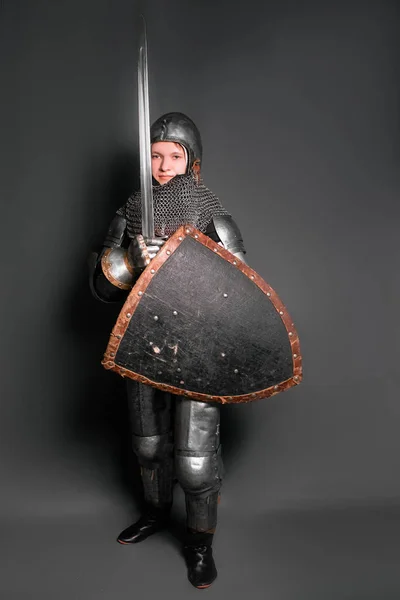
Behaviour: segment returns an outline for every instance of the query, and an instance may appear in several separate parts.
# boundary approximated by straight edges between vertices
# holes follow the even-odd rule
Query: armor
[[[146,511],[144,517],[121,533],[118,539],[121,543],[137,543],[164,527],[173,499],[173,483],[177,479],[185,494],[187,537],[184,551],[191,569],[190,581],[198,587],[206,587],[217,576],[211,550],[211,540],[217,524],[217,508],[223,473],[220,438],[220,404],[202,393],[183,396],[174,385],[166,385],[160,389],[148,385],[150,377],[131,378],[129,374],[126,383],[132,435],[132,447],[140,465]],[[188,159],[186,172],[161,185],[153,179],[154,234],[160,239],[168,240],[161,250],[156,247],[151,256],[143,245],[141,192],[134,193],[118,211],[110,226],[102,251],[95,261],[92,273],[92,290],[96,298],[106,301],[120,300],[130,294],[119,319],[131,320],[133,310],[125,309],[137,289],[136,301],[144,292],[135,286],[146,277],[151,278],[158,268],[171,280],[168,267],[179,254],[178,247],[169,261],[165,261],[182,228],[189,225],[192,238],[188,238],[189,250],[199,237],[206,253],[203,273],[210,273],[209,257],[220,250],[236,278],[253,288],[257,287],[267,296],[273,296],[271,287],[263,288],[246,265],[244,257],[245,249],[240,231],[233,218],[224,208],[215,194],[205,186],[200,175],[202,145],[199,131],[191,119],[181,113],[167,113],[155,121],[151,128],[151,142],[168,141],[181,144],[186,151]],[[150,314],[152,322],[162,325],[161,315],[152,312],[151,306],[142,302],[143,311],[127,334],[125,352],[139,364],[142,360],[139,355],[135,358],[134,339],[146,337],[148,329],[146,319]],[[284,343],[286,356],[282,363],[279,351],[274,355],[277,365],[281,361],[285,377],[295,376],[287,387],[299,381],[302,372],[297,336]],[[220,351],[221,365],[216,361],[213,367],[218,377],[218,369],[224,375],[220,378],[221,394],[234,394],[238,369],[230,370],[223,365],[225,354]],[[106,368],[113,368],[122,335],[117,321],[103,363]],[[270,324],[276,323],[275,338],[286,334],[291,326],[276,296],[273,307],[284,317],[272,315]],[[148,338],[147,353],[161,361],[160,348]],[[185,365],[188,379],[198,376],[195,363]],[[183,281],[182,286],[176,285],[175,296],[184,295],[190,283]],[[276,391],[281,391],[282,372],[272,382]],[[171,299],[162,294],[162,287],[156,293],[167,308]],[[215,293],[219,292],[219,280],[212,278]],[[180,379],[181,367],[177,367],[175,375]],[[178,310],[172,310],[169,319],[178,314]],[[183,249],[185,241],[183,235],[179,237]],[[199,585],[204,577],[207,585]],[[148,293],[150,305],[153,297]],[[202,556],[208,558],[204,564]]]
[[[176,231],[141,275],[128,297],[113,328],[103,361],[103,366],[120,374],[169,392],[205,402],[248,402],[278,393],[298,383],[301,370],[297,335],[288,312],[273,289],[258,274],[228,251],[193,227],[186,225]]]
[[[185,492],[188,530],[198,532],[215,531],[217,516],[217,503],[222,477],[222,464],[219,431],[219,404],[173,396],[128,378],[127,391],[130,412],[133,450],[140,464],[145,502],[154,507],[169,507],[172,501],[172,481],[175,476]],[[204,184],[199,175],[202,156],[202,146],[199,132],[193,121],[181,113],[169,113],[157,119],[151,128],[151,141],[174,141],[184,146],[188,155],[187,174],[177,176],[164,185],[153,185],[155,235],[159,237],[169,237],[182,225],[191,224],[202,232],[209,231],[213,238],[234,252],[244,254],[244,247],[239,230],[232,217],[222,206],[218,198]],[[127,258],[128,252],[124,245],[125,240],[131,241],[141,234],[141,205],[140,192],[135,192],[117,213],[109,228],[102,252],[97,260],[93,285],[97,297],[106,301],[116,296],[109,293],[110,285],[126,294],[134,279],[133,270]]]
[[[224,248],[229,251],[237,257],[243,262],[247,264],[244,256],[246,252],[244,246],[242,236],[238,227],[233,219],[231,215],[214,215],[208,225],[205,232],[207,236],[217,242],[221,243]]]
[[[127,238],[126,225],[127,227],[126,219],[120,215],[116,214],[109,226],[101,253],[92,253],[89,264],[90,286],[92,293],[96,299],[105,302],[115,302],[123,299],[126,295],[124,292],[131,289],[134,281],[132,266],[128,264],[127,249],[122,247]]]
[[[153,185],[154,221],[155,235],[159,237],[171,236],[180,226],[188,224],[192,225],[204,233],[214,217],[230,216],[228,212],[224,209],[216,195],[204,185],[203,181],[198,182],[193,174],[178,175],[163,185]],[[142,223],[141,193],[137,192],[129,198],[127,203],[117,211],[117,214],[126,219],[128,236],[132,239],[136,235],[141,233]]]
[[[200,134],[198,129],[194,122],[187,116],[182,113],[176,112],[172,112],[163,115],[152,124],[150,131],[151,144],[161,141],[169,141],[178,143],[186,149],[188,156],[187,173],[199,173],[202,157],[202,143]]]

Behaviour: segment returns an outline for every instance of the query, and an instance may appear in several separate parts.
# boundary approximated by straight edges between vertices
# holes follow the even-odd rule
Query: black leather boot
[[[193,586],[199,589],[203,589],[210,586],[217,576],[217,570],[213,559],[212,546],[213,534],[209,533],[202,533],[188,533],[185,545],[183,551],[187,566],[188,574],[188,579]]]
[[[171,506],[164,508],[148,507],[139,520],[121,532],[116,540],[122,544],[131,544],[138,543],[155,533],[165,528],[168,523],[170,514]]]

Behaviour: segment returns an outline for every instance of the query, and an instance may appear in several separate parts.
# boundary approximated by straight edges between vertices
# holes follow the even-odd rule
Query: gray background
[[[206,595],[285,600],[398,599],[400,592],[399,483],[398,321],[396,313],[400,289],[398,276],[399,118],[399,3],[395,1],[334,1],[200,2],[154,0],[142,5],[148,28],[152,120],[171,109],[187,113],[197,122],[204,141],[203,177],[241,226],[250,263],[278,292],[294,320],[300,336],[305,375],[302,385],[274,398],[248,405],[224,408],[222,428],[226,473],[214,551],[220,576]],[[138,515],[134,497],[137,469],[131,454],[122,380],[101,368],[100,361],[119,307],[96,304],[88,290],[86,257],[101,241],[111,217],[138,183],[136,78],[137,4],[128,0],[1,1],[1,236],[2,246],[1,341],[1,510],[2,544],[0,597],[9,600],[31,598],[113,599],[117,596],[183,598],[200,593],[188,584],[177,538],[182,524],[182,494],[177,490],[176,535],[166,532],[134,547],[119,547],[114,537]]]

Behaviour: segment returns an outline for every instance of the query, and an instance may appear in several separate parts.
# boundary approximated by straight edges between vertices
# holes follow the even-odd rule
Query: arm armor
[[[205,234],[215,241],[217,242],[221,242],[224,247],[246,264],[247,264],[244,255],[246,251],[244,247],[243,240],[238,226],[230,215],[222,215],[218,216],[214,216],[207,228]]]
[[[127,223],[125,218],[117,214],[112,220],[110,225],[103,245],[106,247],[114,248],[118,248],[122,246],[125,238],[126,230]]]
[[[112,302],[123,300],[126,295],[126,291],[132,288],[134,280],[134,276],[133,271],[127,259],[127,250],[122,247],[126,236],[126,220],[123,216],[116,215],[112,221],[108,230],[104,243],[103,248],[100,254],[92,253],[89,266],[90,270],[90,286],[92,293],[96,299],[105,302]]]

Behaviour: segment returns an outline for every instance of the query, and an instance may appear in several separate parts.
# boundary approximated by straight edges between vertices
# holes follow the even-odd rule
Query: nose
[[[171,162],[169,158],[170,157],[163,157],[160,164],[160,171],[166,171],[170,170]]]

